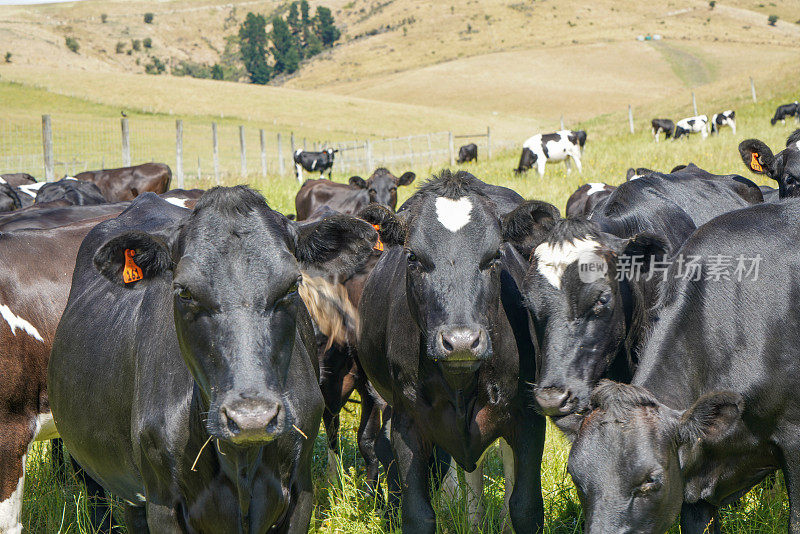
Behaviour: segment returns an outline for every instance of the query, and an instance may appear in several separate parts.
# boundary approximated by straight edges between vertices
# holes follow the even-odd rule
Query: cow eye
[[[599,315],[603,313],[607,308],[607,306],[611,299],[610,293],[604,292],[596,300],[592,310],[595,315]]]
[[[191,293],[188,288],[181,286],[177,286],[175,289],[175,293],[182,302],[187,303],[192,302],[194,299]]]
[[[376,190],[371,188],[370,190],[369,188],[369,193],[373,195],[376,194]]]
[[[299,275],[291,285],[290,285],[285,294],[287,296],[289,296],[297,292],[302,281],[303,280],[302,275]]]
[[[397,188],[396,187],[392,187],[389,189],[390,193],[396,192]]]
[[[651,495],[658,492],[663,487],[663,477],[660,473],[655,475],[655,473],[650,475],[637,487],[633,490],[634,496],[639,496],[639,497]]]
[[[407,261],[410,263],[414,263],[418,262],[418,259],[416,255],[412,251],[408,251],[407,254]]]

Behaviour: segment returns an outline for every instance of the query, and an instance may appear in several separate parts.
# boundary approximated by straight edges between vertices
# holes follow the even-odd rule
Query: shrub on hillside
[[[125,43],[123,42],[117,42],[116,47],[115,49],[117,54],[120,54],[124,52],[125,47]]]
[[[106,13],[102,13],[104,14],[101,14],[101,21],[102,23],[106,23],[108,18],[108,15]]]
[[[768,18],[768,24],[771,26],[775,26],[779,18],[777,15],[773,14],[770,14]]]
[[[145,72],[148,74],[158,75],[163,73],[166,69],[165,63],[156,57],[151,57],[149,63],[145,65]]]
[[[141,49],[141,41],[138,39],[133,39],[131,45],[132,43],[132,49],[135,51],[140,51]]]
[[[148,12],[144,14],[144,21],[146,24],[150,24],[152,23],[154,18],[154,14],[152,12]]]
[[[10,52],[6,52],[5,57],[5,63],[11,63],[12,53]]]
[[[80,47],[78,41],[73,37],[66,37],[65,39],[65,43],[68,49],[73,52],[77,53]]]
[[[143,46],[148,49],[152,48],[152,39],[148,37],[143,40]]]

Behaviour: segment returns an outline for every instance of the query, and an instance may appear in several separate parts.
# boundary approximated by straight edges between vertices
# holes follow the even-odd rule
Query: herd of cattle
[[[538,532],[545,526],[540,472],[547,415],[573,441],[568,464],[585,512],[585,532],[665,532],[679,514],[683,533],[720,532],[718,507],[739,497],[775,470],[783,470],[789,494],[789,532],[800,534],[800,407],[793,398],[800,385],[800,285],[797,281],[800,198],[800,132],[796,130],[778,154],[758,139],[743,140],[738,149],[747,169],[778,181],[778,190],[760,187],[740,175],[716,175],[688,163],[667,173],[631,168],[623,185],[586,184],[570,197],[564,219],[556,207],[483,182],[468,172],[444,172],[424,184],[397,210],[397,189],[416,180],[412,171],[397,177],[385,167],[341,185],[324,179],[306,181],[296,195],[296,221],[270,208],[262,196],[245,186],[170,192],[170,168],[159,164],[81,174],[43,185],[26,175],[2,175],[0,193],[13,210],[0,216],[0,488],[0,534],[19,533],[26,458],[32,442],[59,438],[84,474],[96,515],[101,516],[104,489],[120,499],[130,532],[306,532],[313,511],[312,448],[322,420],[328,436],[330,468],[337,465],[339,413],[354,390],[362,397],[357,443],[365,461],[368,486],[391,521],[401,509],[404,532],[433,533],[437,527],[430,493],[455,463],[465,469],[471,492],[482,493],[481,461],[488,446],[501,439],[506,485],[505,509],[516,532]],[[585,131],[534,136],[525,143],[520,169],[572,157],[579,170]],[[472,521],[479,521],[480,508],[471,501]],[[387,503],[379,480],[387,481]]]

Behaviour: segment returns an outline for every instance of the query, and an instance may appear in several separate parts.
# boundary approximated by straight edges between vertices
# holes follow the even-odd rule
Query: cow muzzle
[[[282,402],[254,397],[256,398],[240,398],[224,403],[219,409],[220,427],[224,439],[238,445],[272,441],[283,432],[285,426],[286,410]]]
[[[487,358],[489,353],[489,341],[487,332],[484,328],[475,326],[447,326],[439,328],[435,338],[434,359],[451,368],[469,370],[475,368],[480,365],[481,361]]]
[[[574,412],[577,407],[577,398],[568,390],[556,387],[544,387],[534,389],[534,394],[536,402],[542,414],[547,416],[556,417],[565,416]]]

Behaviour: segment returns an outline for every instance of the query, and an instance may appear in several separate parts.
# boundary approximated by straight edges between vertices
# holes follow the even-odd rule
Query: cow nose
[[[487,336],[483,328],[455,327],[456,328],[441,329],[438,341],[440,351],[445,359],[474,359],[484,357],[487,346]]]
[[[269,401],[261,399],[240,399],[225,404],[220,408],[221,420],[221,425],[229,440],[237,444],[250,442],[269,441],[277,436],[282,429],[281,420],[285,410],[281,402]]]
[[[575,404],[573,395],[567,390],[555,387],[546,387],[535,390],[535,398],[541,412],[547,416],[562,416],[570,414],[574,408]]]

